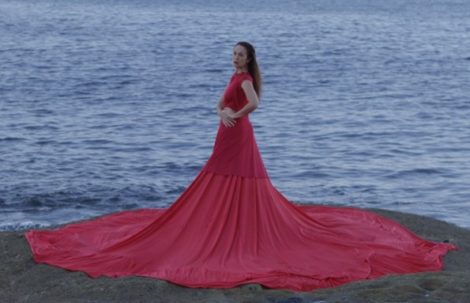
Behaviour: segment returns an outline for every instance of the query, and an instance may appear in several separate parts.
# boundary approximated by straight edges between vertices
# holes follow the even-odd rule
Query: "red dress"
[[[248,283],[259,283],[266,287],[302,291],[335,286],[357,280],[377,278],[384,275],[442,270],[443,256],[450,250],[459,249],[452,244],[432,242],[421,238],[396,222],[369,211],[353,208],[295,204],[287,200],[270,182],[256,143],[252,125],[248,116],[237,119],[235,127],[226,127],[220,122],[212,154],[205,165],[187,188],[169,208],[140,209],[119,212],[49,230],[29,230],[25,234],[36,262],[49,264],[73,271],[82,271],[93,277],[146,276],[165,280],[188,287],[229,288]],[[236,111],[248,103],[240,84],[243,80],[253,81],[249,73],[233,74],[225,94],[224,103]]]

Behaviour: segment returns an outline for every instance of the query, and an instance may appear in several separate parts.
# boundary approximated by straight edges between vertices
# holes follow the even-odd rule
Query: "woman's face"
[[[233,50],[233,64],[235,68],[240,69],[247,67],[248,61],[247,50],[241,45],[236,45]]]

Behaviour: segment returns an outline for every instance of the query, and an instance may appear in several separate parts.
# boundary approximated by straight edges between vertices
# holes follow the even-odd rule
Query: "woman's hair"
[[[262,83],[260,70],[256,59],[256,53],[254,48],[250,43],[243,41],[239,41],[241,42],[237,42],[235,46],[240,45],[244,47],[247,51],[248,67],[248,71],[251,76],[252,76],[253,80],[253,85],[256,92],[258,96],[260,99]]]

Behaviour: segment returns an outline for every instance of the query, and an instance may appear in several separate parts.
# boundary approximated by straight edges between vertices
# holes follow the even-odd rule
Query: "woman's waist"
[[[224,102],[223,105],[224,108],[227,107],[231,108],[232,110],[237,111],[243,108],[248,102],[245,100],[243,101],[232,101]]]
[[[227,109],[227,108],[229,109],[231,113],[235,113],[242,109],[244,107],[232,106],[224,106],[223,109]],[[235,118],[236,120],[243,119],[249,119],[249,113],[246,114],[241,117],[237,118]]]
[[[236,121],[245,121],[250,122],[249,115],[249,113],[241,117],[235,118]]]
[[[251,125],[251,120],[250,122],[249,114],[245,114],[247,115],[233,119],[235,120],[235,123],[234,128],[235,126],[240,125],[247,125],[247,124]],[[223,124],[222,119],[220,119],[220,123]],[[233,128],[234,127],[229,127],[229,128]]]
[[[220,119],[220,127],[225,131],[232,132],[236,132],[243,131],[248,128],[249,129],[253,128],[252,124],[249,118],[248,114],[238,118],[233,119],[235,120],[235,124],[233,126],[229,127],[225,126],[222,121],[222,119]]]

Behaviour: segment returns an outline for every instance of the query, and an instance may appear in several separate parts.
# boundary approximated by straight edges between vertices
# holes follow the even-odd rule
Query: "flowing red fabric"
[[[296,204],[287,200],[271,183],[258,150],[252,126],[248,116],[237,119],[235,127],[226,127],[220,123],[211,157],[188,187],[170,207],[122,211],[48,230],[29,230],[25,234],[36,262],[49,264],[73,271],[82,271],[93,277],[143,276],[163,279],[186,287],[229,288],[248,283],[258,283],[270,288],[304,291],[336,286],[352,281],[376,278],[388,274],[401,274],[428,271],[437,271],[443,269],[443,257],[447,252],[458,248],[451,244],[428,241],[419,237],[396,222],[368,211],[355,208]],[[253,80],[248,73],[233,74],[225,94],[225,105],[237,110],[248,102],[242,92],[241,82]]]

